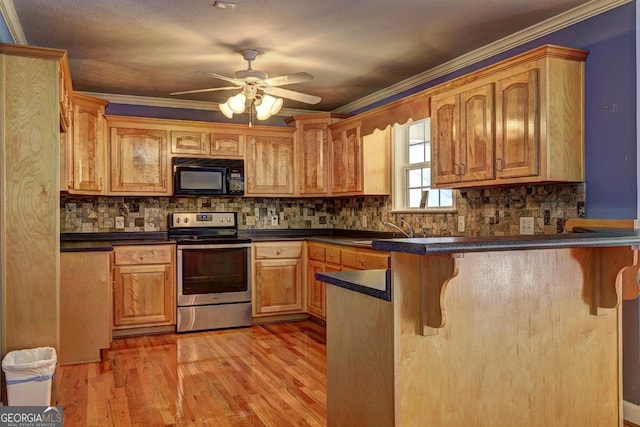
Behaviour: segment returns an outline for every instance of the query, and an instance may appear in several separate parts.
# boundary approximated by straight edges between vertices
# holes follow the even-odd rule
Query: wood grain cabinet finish
[[[294,153],[293,136],[265,135],[247,135],[247,158],[245,162],[246,196],[292,196],[294,192]]]
[[[349,127],[341,125],[332,128],[331,133],[332,142],[331,149],[331,158],[332,160],[331,171],[332,184],[331,189],[332,194],[351,193],[360,193],[362,190],[362,143],[359,125],[350,123]]]
[[[60,345],[58,357],[59,364],[66,364],[96,362],[101,360],[101,349],[110,348],[113,310],[112,311],[112,295],[111,252],[61,252],[60,257]]]
[[[184,130],[170,130],[171,146],[171,154],[178,154],[203,155],[208,154],[207,134],[196,130],[192,131]]]
[[[326,320],[326,284],[315,279],[315,273],[349,270],[384,269],[389,268],[390,253],[377,251],[364,248],[356,248],[345,246],[311,242],[307,242],[307,276],[306,280],[307,292],[307,302],[306,309],[308,313],[317,318]]]
[[[111,174],[110,191],[115,194],[119,192],[133,194],[139,193],[146,194],[169,195],[171,190],[169,175],[167,145],[167,130],[134,128],[110,127]]]
[[[584,61],[587,55],[586,51],[546,45],[444,84],[432,97],[431,111],[432,181],[436,188],[461,188],[513,184],[553,182],[584,182]]]
[[[253,288],[253,315],[258,316],[280,314],[299,313],[303,311],[303,299],[302,276],[303,267],[302,256],[303,241],[295,242],[273,242],[255,243],[253,247],[253,275],[254,279]]]
[[[69,175],[72,180],[67,185],[68,192],[74,194],[107,194],[107,156],[106,133],[106,122],[103,110],[108,102],[81,94],[75,93],[72,95],[73,103],[72,127],[73,137],[71,143],[70,155],[69,159],[71,172]]]
[[[210,142],[210,153],[211,157],[216,157],[225,159],[228,158],[243,158],[245,153],[245,135],[238,133],[231,133],[222,131],[218,132],[211,132],[209,136]]]
[[[132,246],[117,246],[114,251],[114,329],[171,325],[175,325],[175,245],[134,245]]]

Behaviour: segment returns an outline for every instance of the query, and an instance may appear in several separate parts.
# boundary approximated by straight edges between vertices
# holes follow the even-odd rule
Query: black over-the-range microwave
[[[244,195],[244,160],[218,159],[186,158],[173,158],[174,192],[175,195],[200,195],[204,196],[223,195]]]

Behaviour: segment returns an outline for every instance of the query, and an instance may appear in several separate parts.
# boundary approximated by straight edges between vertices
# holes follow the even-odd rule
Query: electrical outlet
[[[363,215],[361,219],[361,222],[363,227],[367,227],[367,216],[365,215]]]
[[[532,217],[520,217],[520,234],[523,235],[534,235],[534,218]]]
[[[272,215],[271,218],[271,225],[274,226],[278,226],[279,220],[278,216],[276,215]]]
[[[458,232],[464,232],[465,230],[465,216],[458,216]]]
[[[123,216],[119,216],[115,218],[115,228],[118,229],[124,229],[125,227],[125,223],[124,218]]]

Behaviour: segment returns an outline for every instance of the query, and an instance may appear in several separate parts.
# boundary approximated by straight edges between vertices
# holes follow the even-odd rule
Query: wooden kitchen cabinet
[[[312,242],[307,242],[307,312],[313,316],[322,320],[326,320],[326,291],[325,284],[315,278],[315,273],[349,270],[384,269],[389,268],[390,253],[382,252],[369,249]]]
[[[182,155],[203,156],[226,159],[233,158],[244,158],[244,144],[245,136],[241,133],[237,132],[235,133],[225,128],[218,129],[214,126],[204,127],[191,126],[190,130],[188,126],[180,126],[180,130],[170,129],[171,149],[171,154]]]
[[[69,176],[70,180],[67,184],[68,192],[74,194],[107,194],[107,154],[105,108],[107,101],[77,93],[73,93],[72,98],[73,110],[71,127],[72,131],[72,139],[68,159],[70,170]]]
[[[245,154],[245,135],[240,133],[234,133],[227,131],[224,129],[220,129],[209,134],[210,141],[209,142],[209,148],[210,156],[214,158],[221,158],[225,159],[230,158],[243,158]]]
[[[168,132],[164,129],[159,129],[136,127],[129,127],[125,124],[110,121],[110,158],[111,162],[110,193],[115,194],[124,193],[129,194],[170,195],[172,190],[167,148],[168,144]]]
[[[295,138],[297,176],[298,180],[297,191],[299,196],[326,196],[330,194],[330,178],[331,162],[330,153],[331,137],[329,125],[339,122],[349,116],[347,115],[331,113],[318,113],[314,114],[296,116],[286,121],[288,125],[296,127]]]
[[[337,124],[330,126],[331,134],[331,174],[331,195],[389,195],[391,178],[390,133],[390,126],[382,130],[376,129],[369,135],[360,135],[360,121],[347,119]]]
[[[245,190],[246,196],[292,196],[294,192],[294,155],[293,130],[287,128],[282,131],[269,131],[247,134],[247,139],[245,169],[245,177],[246,183]]]
[[[252,290],[253,310],[253,316],[258,317],[266,315],[298,313],[303,312],[302,269],[303,271],[302,255],[303,241],[294,241],[292,242],[265,242],[253,244],[253,286]]]
[[[60,257],[60,346],[58,352],[58,360],[60,364],[66,364],[96,362],[101,360],[101,349],[110,348],[112,333],[112,299],[111,251],[92,251],[90,252],[61,252]]]
[[[584,61],[587,55],[586,51],[546,45],[444,84],[433,94],[431,108],[432,178],[433,188],[461,188],[511,184],[557,182],[584,182]]]
[[[146,245],[116,246],[114,250],[114,266],[113,270],[114,284],[114,302],[113,306],[114,314],[114,330],[171,325],[175,325],[176,300],[175,295],[175,245],[170,244]]]
[[[436,181],[440,184],[493,179],[494,175],[494,93],[493,84],[484,84],[477,87],[467,88],[459,93],[453,94],[446,93],[432,98],[432,130],[432,138],[433,156],[436,161],[433,167],[436,175]]]
[[[171,143],[170,141],[171,153],[174,154],[203,155],[208,154],[207,133],[196,130],[171,130],[170,135]]]

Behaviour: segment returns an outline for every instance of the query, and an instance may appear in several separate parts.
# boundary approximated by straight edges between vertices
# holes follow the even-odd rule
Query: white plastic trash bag
[[[57,362],[56,348],[48,347],[39,347],[31,349],[17,350],[7,353],[2,361],[2,369],[5,374],[8,402],[8,406],[49,406],[51,397],[51,385]]]

